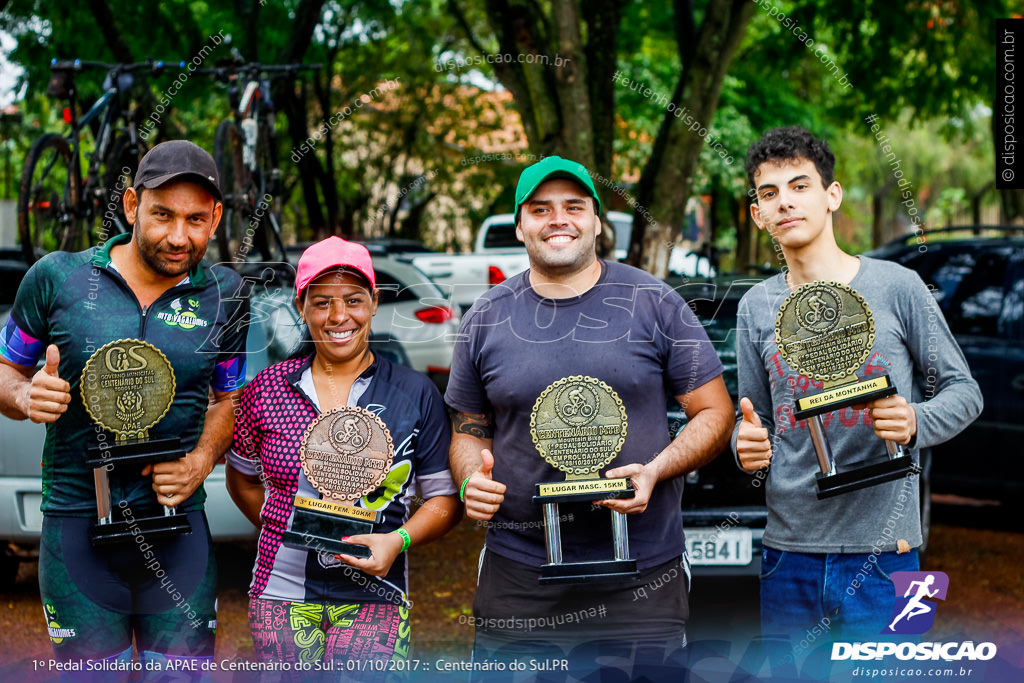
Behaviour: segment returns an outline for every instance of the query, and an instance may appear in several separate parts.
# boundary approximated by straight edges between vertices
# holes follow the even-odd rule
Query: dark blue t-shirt
[[[643,271],[622,264],[602,261],[602,273],[596,285],[579,297],[553,300],[540,297],[528,283],[529,270],[486,292],[463,318],[445,399],[453,409],[470,414],[492,413],[495,425],[493,478],[507,485],[504,502],[490,522],[486,547],[502,556],[536,566],[547,563],[540,505],[532,502],[537,483],[563,481],[566,476],[545,461],[534,446],[530,432],[530,414],[538,397],[552,382],[574,375],[590,376],[608,384],[621,399],[627,415],[627,435],[621,451],[603,471],[628,464],[649,462],[669,444],[665,395],[684,395],[720,375],[723,368],[704,330],[684,300],[671,287]],[[645,513],[628,516],[630,551],[640,568],[652,567],[682,554],[684,546],[680,506],[684,479],[680,477],[658,484]],[[586,503],[560,506],[563,555],[566,562],[612,559],[609,511]]]

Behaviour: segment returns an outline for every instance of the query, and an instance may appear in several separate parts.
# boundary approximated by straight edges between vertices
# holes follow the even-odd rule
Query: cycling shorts
[[[146,539],[144,533],[135,534],[127,542],[94,548],[90,543],[89,530],[94,521],[89,518],[44,516],[40,548],[39,575],[41,598],[55,658],[62,661],[131,657],[133,635],[142,661],[151,658],[183,657],[212,660],[216,622],[216,564],[204,511],[186,513],[192,525],[192,533],[163,539]]]

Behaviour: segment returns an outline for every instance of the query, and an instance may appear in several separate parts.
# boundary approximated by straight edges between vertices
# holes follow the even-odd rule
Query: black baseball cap
[[[219,177],[215,163],[211,155],[199,146],[187,140],[173,140],[160,143],[154,147],[143,157],[135,176],[134,189],[154,189],[174,180],[192,180],[206,187],[217,200],[222,202],[223,198],[219,185]]]

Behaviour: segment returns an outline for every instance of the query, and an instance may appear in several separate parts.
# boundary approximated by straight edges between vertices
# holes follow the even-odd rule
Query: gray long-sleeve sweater
[[[739,395],[750,398],[772,441],[773,456],[770,468],[756,474],[766,486],[768,519],[763,543],[779,550],[810,553],[864,553],[892,551],[903,538],[914,548],[922,542],[919,508],[919,477],[913,476],[819,501],[816,496],[815,476],[820,470],[805,421],[793,418],[794,398],[816,390],[812,382],[792,369],[781,356],[773,335],[777,311],[790,291],[782,274],[758,284],[745,294],[739,305],[737,337]],[[931,293],[916,273],[895,263],[860,256],[861,267],[849,285],[863,296],[874,315],[875,337],[872,353],[856,374],[861,377],[885,372],[916,412],[917,432],[910,451],[916,462],[919,449],[946,441],[970,424],[982,411],[981,393]],[[849,408],[824,414],[825,430],[840,472],[846,464],[885,454],[885,443],[874,435],[868,411]],[[732,439],[734,453],[738,424]]]

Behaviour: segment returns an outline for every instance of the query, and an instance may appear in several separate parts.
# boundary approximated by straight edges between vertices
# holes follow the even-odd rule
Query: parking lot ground
[[[948,598],[939,605],[935,625],[924,638],[935,641],[966,640],[996,642],[1001,657],[1015,658],[1013,666],[1021,667],[1024,653],[1024,538],[1019,518],[990,505],[953,505],[937,501],[926,569],[946,572],[951,577]],[[475,583],[477,557],[484,538],[484,527],[465,519],[453,532],[436,544],[411,550],[411,596],[413,603],[412,658],[432,662],[439,658],[454,662],[468,662],[474,631],[468,623]],[[4,634],[0,648],[0,680],[23,680],[29,683],[57,680],[56,673],[45,671],[51,653],[40,606],[35,563],[24,563],[13,586],[0,587],[0,628]],[[749,579],[698,578],[693,587],[691,642],[732,641],[732,653],[740,653],[757,631],[757,581]],[[246,618],[247,591],[254,550],[253,546],[229,545],[218,548],[220,590],[216,661],[252,658],[252,647]],[[241,683],[246,676],[220,674],[213,679]]]

